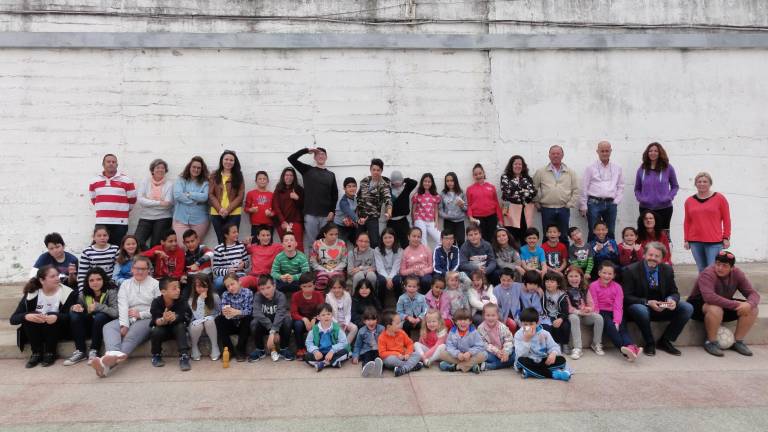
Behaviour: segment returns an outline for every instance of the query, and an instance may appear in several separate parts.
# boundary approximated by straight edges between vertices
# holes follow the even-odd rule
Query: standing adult
[[[704,347],[707,352],[715,356],[722,357],[723,353],[717,342],[717,333],[722,323],[737,320],[736,330],[734,334],[735,343],[731,348],[745,356],[752,356],[751,352],[744,342],[744,338],[757,320],[760,295],[753,287],[741,269],[735,267],[736,258],[730,251],[721,251],[716,256],[714,265],[708,267],[700,273],[688,300],[693,306],[693,320],[704,321],[706,336]],[[735,291],[739,291],[746,300],[734,299]]]
[[[115,244],[119,244],[127,233],[129,214],[132,207],[136,202],[137,196],[135,185],[127,175],[118,172],[118,161],[116,156],[112,154],[106,154],[102,161],[103,172],[91,180],[89,187],[89,194],[96,211],[96,225],[104,225],[107,229],[110,241]]]
[[[497,195],[495,186],[487,182],[484,168],[480,163],[476,163],[472,171],[474,183],[468,187],[466,192],[468,209],[467,214],[470,222],[479,226],[480,228],[483,240],[489,242],[493,241],[496,229],[502,219],[502,214]]]
[[[535,208],[533,202],[537,194],[533,181],[529,174],[527,165],[521,155],[515,155],[510,158],[500,181],[502,204],[503,225],[515,238],[520,245],[524,240],[523,235],[528,226],[532,225]]]
[[[657,214],[653,211],[648,209],[643,209],[640,214],[637,221],[637,232],[638,236],[637,241],[643,248],[648,244],[652,242],[659,242],[665,246],[667,252],[664,255],[663,262],[667,264],[672,264],[672,256],[670,240],[666,230],[664,230],[659,226]]]
[[[691,304],[681,300],[676,284],[672,267],[662,262],[666,251],[665,246],[658,242],[650,242],[645,247],[643,260],[629,265],[622,272],[622,282],[624,294],[624,304],[626,315],[638,325],[645,342],[644,353],[649,356],[655,355],[656,347],[678,357],[681,353],[673,344],[691,317],[693,310]],[[656,342],[651,329],[651,321],[670,321],[660,339]]]
[[[645,210],[652,210],[657,217],[656,224],[659,229],[668,231],[673,211],[672,203],[678,191],[679,187],[674,168],[670,165],[666,150],[657,142],[653,142],[647,146],[642,156],[642,164],[637,170],[634,190],[636,198],[639,203],[639,209],[641,213]]]
[[[235,152],[230,150],[225,150],[220,157],[218,168],[211,175],[209,181],[209,190],[210,218],[219,244],[223,243],[224,239],[223,227],[229,223],[239,227],[241,218],[245,187],[244,181],[239,160]]]
[[[410,213],[410,195],[419,184],[415,179],[405,178],[400,171],[396,170],[391,173],[390,178],[392,207],[393,207],[391,218],[387,221],[386,226],[394,230],[397,243],[400,248],[405,248],[408,244],[408,235],[410,228],[410,224],[407,217]]]
[[[541,213],[542,228],[556,223],[560,231],[560,242],[569,245],[568,234],[570,215],[570,208],[577,208],[579,197],[579,186],[577,176],[567,165],[562,162],[564,151],[560,145],[553,145],[549,150],[549,164],[537,170],[533,177],[533,184],[538,192],[534,200],[536,206]]]
[[[277,220],[276,229],[281,240],[284,234],[288,232],[293,233],[300,251],[304,252],[303,233],[303,222],[304,190],[298,182],[295,169],[290,167],[285,167],[282,172],[279,180],[275,188],[272,201],[272,210]]]
[[[150,338],[150,328],[151,316],[150,309],[152,301],[160,295],[159,282],[148,275],[151,267],[149,258],[140,255],[133,258],[132,271],[133,277],[123,282],[118,290],[118,319],[107,323],[103,328],[103,333],[105,348],[105,356],[89,359],[89,363],[94,369],[99,377],[106,377],[117,364],[125,360],[134,349]]]
[[[139,219],[135,234],[139,247],[143,250],[159,245],[163,233],[171,229],[173,212],[173,182],[166,179],[168,169],[167,164],[163,159],[155,159],[150,164],[149,168],[151,175],[138,187]],[[147,240],[151,241],[148,248]]]
[[[326,168],[327,156],[327,151],[323,147],[301,149],[288,157],[289,163],[302,175],[305,188],[304,213],[304,251],[310,251],[315,240],[322,227],[329,222],[333,221],[336,204],[338,200],[338,189],[335,174]],[[306,154],[312,154],[316,165],[313,167],[300,161],[299,158]]]
[[[382,176],[384,163],[381,159],[375,158],[371,160],[370,169],[370,175],[362,179],[359,186],[357,194],[357,205],[356,210],[361,231],[367,231],[371,243],[371,247],[375,249],[378,245],[379,234],[379,225],[382,208],[385,208],[385,216],[388,221],[392,215],[391,187],[389,180]]]
[[[208,179],[210,175],[206,164],[202,157],[194,156],[185,167],[178,180],[174,183],[173,192],[174,203],[173,228],[177,235],[177,239],[183,239],[183,235],[186,230],[191,229],[197,233],[199,240],[203,242],[210,226],[208,201],[209,195],[209,184]]]
[[[41,364],[45,367],[50,366],[55,362],[58,342],[69,329],[69,310],[77,301],[77,291],[60,283],[59,273],[53,265],[44,265],[37,272],[35,276],[28,281],[24,288],[22,297],[15,311],[11,316],[10,325],[21,325],[21,332],[20,348],[27,339],[31,346],[32,354],[25,367],[31,368]]]
[[[621,166],[610,161],[612,150],[611,144],[607,141],[599,141],[597,148],[598,160],[587,167],[583,176],[581,197],[579,206],[582,217],[587,217],[589,234],[587,239],[592,242],[595,237],[593,230],[595,223],[601,220],[607,224],[608,230],[608,237],[615,239],[615,225],[618,205],[621,201],[624,189],[624,183]]]
[[[722,194],[711,191],[712,179],[709,173],[701,172],[695,176],[695,185],[697,193],[686,199],[684,208],[685,212],[684,219],[684,248],[691,251],[699,272],[712,265],[717,255],[722,249],[730,247],[731,224],[728,200]]]

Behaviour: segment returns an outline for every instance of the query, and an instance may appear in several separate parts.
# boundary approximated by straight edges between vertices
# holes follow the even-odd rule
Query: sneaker
[[[93,359],[97,357],[98,357],[98,351],[94,349],[91,349],[88,354],[88,358],[89,362]]]
[[[631,346],[635,353],[638,358],[643,352],[643,348],[641,347],[639,347],[633,344]]]
[[[381,377],[383,374],[383,363],[382,359],[377,357],[374,361],[375,369],[374,373],[375,371],[376,376]]]
[[[270,356],[273,362],[277,362],[280,358],[280,356],[278,352],[276,351],[271,351]]]
[[[419,362],[412,368],[411,372],[413,372],[421,370],[424,366],[423,362]]]
[[[582,354],[582,349],[580,348],[574,348],[571,353],[570,356],[573,360],[577,360],[581,358]]]
[[[322,361],[316,361],[314,365],[316,369],[316,372],[320,372],[324,369],[325,365],[324,361],[320,360]]]
[[[220,359],[221,355],[220,351],[219,351],[218,347],[213,347],[210,355],[211,361],[217,361]]]
[[[70,366],[78,363],[87,359],[85,353],[78,350],[75,350],[72,355],[63,362],[64,367],[65,366]]]
[[[188,354],[181,354],[179,362],[179,366],[181,371],[187,371],[191,370],[190,357]]]
[[[295,360],[296,356],[288,349],[284,349],[280,350],[279,355],[280,357],[287,361],[291,361]]]
[[[552,378],[556,380],[566,381],[566,382],[570,380],[571,376],[571,374],[568,370],[564,369],[559,369],[552,372]]]
[[[56,354],[52,353],[45,353],[42,358],[41,362],[40,363],[42,367],[48,367],[54,364],[56,358]]]
[[[476,364],[474,364],[471,369],[471,373],[472,372],[476,374],[479,374],[481,372],[480,367],[480,365]]]
[[[633,349],[628,346],[622,346],[620,350],[621,352],[629,362],[634,362],[634,361],[637,357],[637,355]]]
[[[376,366],[374,362],[373,361],[369,361],[363,366],[361,376],[364,378],[372,377],[375,372]]]
[[[530,377],[530,375],[527,369],[523,368],[521,368],[521,372],[522,378],[526,379]]]
[[[251,352],[248,358],[248,362],[254,362],[258,361],[266,356],[266,354],[264,350],[259,349],[255,349],[255,350]]]
[[[734,350],[740,354],[746,356],[753,356],[753,352],[749,349],[743,341],[736,341],[732,346],[730,349]]]
[[[592,344],[591,347],[595,354],[599,356],[603,356],[605,353],[601,344],[597,343],[599,344]]]
[[[487,369],[487,364],[486,362],[482,362],[480,365],[480,371],[486,371]]]
[[[28,361],[25,366],[25,368],[32,368],[36,367],[40,363],[42,359],[42,355],[38,353],[33,353],[30,357]]]
[[[408,373],[408,372],[407,368],[403,367],[395,367],[394,370],[394,375],[395,377],[399,377],[403,375]]]
[[[655,344],[646,344],[644,351],[645,355],[648,356],[655,356],[656,352],[656,349]]]
[[[161,355],[157,354],[153,354],[151,360],[152,366],[157,367],[162,367],[165,365],[164,360],[163,360]]]
[[[441,361],[439,365],[439,369],[442,371],[450,372],[454,372],[456,369],[456,365],[445,361]]]
[[[572,349],[570,345],[568,344],[564,344],[562,347],[562,351],[564,355],[569,355],[572,353]]]
[[[431,364],[432,360],[431,359],[427,359],[422,362],[425,368],[429,368]]]

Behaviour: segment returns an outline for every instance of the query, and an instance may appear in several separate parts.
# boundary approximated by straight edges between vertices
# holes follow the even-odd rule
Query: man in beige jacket
[[[541,212],[542,228],[546,229],[549,224],[556,224],[560,230],[560,241],[567,245],[569,244],[567,235],[569,226],[570,214],[570,209],[576,207],[579,196],[579,186],[576,173],[562,162],[564,154],[563,147],[554,144],[549,150],[550,163],[536,171],[533,181],[538,193],[534,200],[537,208]]]

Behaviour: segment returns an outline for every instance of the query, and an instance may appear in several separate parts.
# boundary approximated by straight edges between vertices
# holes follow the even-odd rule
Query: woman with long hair
[[[235,152],[230,150],[225,150],[220,156],[218,168],[212,173],[209,179],[209,192],[208,201],[210,205],[210,217],[219,244],[223,242],[224,236],[223,227],[228,224],[234,224],[239,227],[242,211],[244,196],[245,185],[240,162]]]

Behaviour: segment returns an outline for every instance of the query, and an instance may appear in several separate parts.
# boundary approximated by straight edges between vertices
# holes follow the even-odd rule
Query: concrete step
[[[16,345],[16,327],[5,322],[0,323],[0,359],[11,359],[26,358],[31,354],[28,345],[24,352],[20,352]],[[768,345],[768,303],[761,305],[758,321],[748,335],[745,342],[750,345]],[[703,343],[705,335],[702,323],[691,320],[686,326],[683,332],[675,343],[679,346],[698,346]],[[67,358],[74,350],[74,343],[70,341],[62,341],[57,348],[60,358]],[[581,326],[583,349],[589,349],[593,334],[592,327]],[[169,341],[164,344],[164,355],[170,358],[178,356],[175,341]],[[150,343],[144,343],[131,355],[135,357],[150,357]],[[641,335],[638,329],[634,324],[630,323],[629,328],[633,341],[639,345],[643,344]],[[203,336],[200,343],[201,352],[206,357],[210,352],[210,342],[207,337]],[[652,323],[653,332],[657,337],[661,335],[667,323]],[[724,324],[733,331],[735,327],[735,322]],[[249,340],[249,352],[254,349],[254,340]],[[291,341],[291,349],[295,350],[295,341]],[[612,346],[608,340],[604,340],[605,346]],[[237,340],[237,336],[233,336],[234,344]],[[413,332],[412,337],[417,338],[417,334]]]
[[[15,309],[21,297],[23,286],[22,284],[2,284],[0,287],[0,320],[7,320]],[[747,263],[738,265],[746,272],[755,289],[759,291],[764,298],[768,298],[768,263]],[[695,265],[676,265],[675,270],[677,283],[682,296],[687,297],[693,288],[698,273]],[[395,303],[397,299],[389,299]]]

